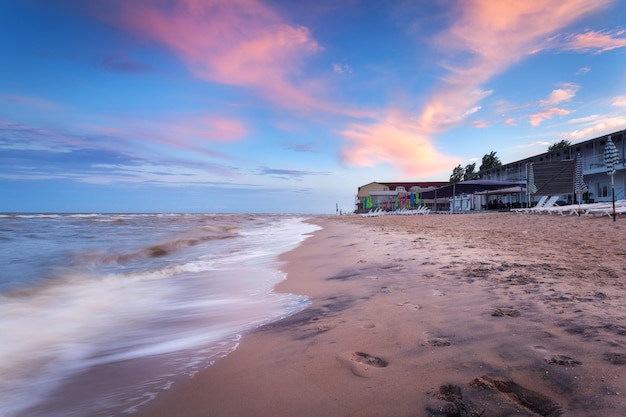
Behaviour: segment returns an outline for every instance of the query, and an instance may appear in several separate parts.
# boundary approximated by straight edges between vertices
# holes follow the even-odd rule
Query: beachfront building
[[[573,203],[577,198],[574,192],[574,171],[577,154],[581,157],[584,179],[589,191],[582,196],[584,202],[603,202],[612,200],[612,191],[611,176],[607,175],[607,171],[604,159],[605,146],[609,136],[617,149],[619,158],[613,178],[616,200],[626,198],[626,152],[626,130],[622,130],[562,148],[540,154],[491,169],[478,172],[482,179],[501,181],[520,181],[527,182],[531,165],[533,170],[537,192],[531,195],[526,192],[517,194],[510,194],[503,197],[508,199],[508,203],[527,204],[529,197],[531,202],[542,196],[548,195],[553,196],[558,195],[561,204]]]
[[[379,209],[389,211],[401,208],[405,208],[409,209],[416,208],[420,203],[420,193],[434,189],[449,184],[445,182],[430,182],[373,182],[359,187],[357,193],[355,200],[355,212],[361,213]]]
[[[495,168],[478,172],[480,180],[464,181],[454,184],[446,182],[373,182],[359,187],[356,199],[356,211],[362,213],[373,209],[394,210],[407,203],[411,208],[425,203],[435,211],[464,212],[478,210],[519,208],[531,205],[543,196],[558,196],[558,204],[562,205],[577,202],[611,202],[613,197],[618,200],[626,198],[626,129],[506,164]],[[604,157],[605,147],[609,136],[617,149],[619,162],[615,167],[613,179],[608,175]],[[584,180],[589,191],[581,196],[576,196],[574,188],[575,182],[575,165],[578,154],[582,163]],[[531,166],[537,191],[530,194],[527,187]]]

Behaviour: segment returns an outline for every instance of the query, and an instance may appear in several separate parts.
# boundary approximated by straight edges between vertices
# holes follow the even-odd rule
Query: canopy
[[[525,181],[506,181],[484,180],[470,180],[447,185],[427,192],[422,192],[421,197],[423,199],[430,199],[450,197],[455,195],[466,194],[472,194],[480,192],[503,190],[502,194],[512,192],[508,189],[515,187],[514,190],[524,190],[526,185]]]

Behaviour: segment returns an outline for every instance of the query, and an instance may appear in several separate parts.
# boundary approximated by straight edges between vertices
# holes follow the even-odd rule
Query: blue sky
[[[566,139],[574,143],[626,128],[626,3],[622,0],[430,1],[144,0],[85,1],[81,0],[7,0],[0,2],[0,166],[0,212],[240,212],[333,213],[336,205],[351,212],[357,187],[373,181],[447,181],[454,167],[476,162],[493,150],[504,164],[545,151],[550,144]]]

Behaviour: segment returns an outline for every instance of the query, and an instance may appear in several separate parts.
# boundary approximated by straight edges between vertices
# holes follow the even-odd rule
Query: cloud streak
[[[439,63],[447,72],[435,90],[426,101],[417,117],[396,113],[373,124],[354,124],[341,134],[351,143],[343,149],[342,156],[346,162],[363,166],[370,166],[377,162],[386,162],[398,167],[407,175],[430,175],[450,169],[459,163],[458,159],[439,153],[433,145],[435,136],[465,122],[468,117],[481,110],[480,102],[494,92],[483,86],[491,79],[538,50],[543,49],[543,44],[548,36],[587,15],[606,6],[609,1],[601,0],[592,3],[585,0],[572,0],[558,3],[548,0],[508,1],[469,0],[458,2],[451,16],[451,25],[436,37],[433,46],[444,58]],[[545,105],[569,100],[575,93],[577,86],[567,85],[552,92]],[[532,115],[531,122],[537,124],[556,115],[570,114],[567,110],[552,108]],[[485,122],[480,120],[473,123],[474,127],[485,127]],[[507,124],[514,125],[515,121],[508,118]]]
[[[153,66],[128,58],[125,54],[113,54],[115,55],[110,55],[101,59],[99,63],[100,67],[106,71],[112,72],[134,74],[157,71]]]
[[[211,82],[246,88],[267,100],[291,111],[316,110],[359,117],[369,116],[371,120],[350,122],[340,133],[344,143],[341,153],[342,160],[348,164],[370,166],[379,163],[390,163],[405,174],[427,176],[447,170],[460,161],[435,150],[434,137],[460,125],[481,109],[480,102],[494,92],[484,86],[488,81],[530,55],[546,48],[551,35],[581,18],[606,6],[610,0],[570,0],[556,4],[548,0],[530,0],[522,2],[496,2],[485,0],[459,1],[450,15],[450,26],[437,36],[432,46],[441,53],[440,66],[447,70],[438,85],[416,115],[390,108],[373,113],[360,112],[319,99],[328,92],[328,85],[304,76],[302,62],[324,52],[324,48],[312,35],[308,28],[290,23],[284,16],[259,0],[179,0],[168,2],[125,2],[115,15],[114,20],[127,29],[167,47],[177,55],[197,78]],[[555,106],[574,97],[577,86],[565,85],[553,92],[541,105],[548,108],[529,116],[530,124],[537,127],[544,120],[571,113]],[[603,38],[596,33],[577,40],[579,45],[608,44],[607,36],[613,39],[620,33],[609,33]],[[333,64],[331,70],[338,74],[350,72],[349,65]],[[194,149],[195,141],[183,140],[177,146]],[[487,122],[480,119],[471,123],[476,127],[485,127]],[[183,132],[184,137],[194,136],[193,132]]]
[[[598,31],[590,30],[580,34],[573,34],[566,36],[561,40],[555,38],[556,47],[561,49],[574,51],[582,53],[589,52],[598,54],[619,48],[626,47],[626,30]]]
[[[170,2],[156,1],[150,2],[126,1],[113,19],[129,30],[156,41],[172,50],[195,76],[206,81],[241,87],[249,88],[268,101],[290,108],[328,110],[331,105],[316,98],[316,92],[322,90],[324,86],[312,80],[307,80],[302,74],[302,62],[323,50],[322,46],[314,39],[307,27],[291,24],[277,12],[257,0],[179,0]]]
[[[577,0],[555,3],[548,0],[532,0],[520,2],[477,0],[459,2],[452,26],[436,38],[436,46],[449,56],[442,65],[449,70],[449,75],[443,79],[444,83],[433,95],[422,115],[422,121],[435,131],[458,124],[478,102],[491,93],[481,87],[484,83],[541,48],[546,37],[586,15],[606,6],[607,1],[590,2],[582,0]]]
[[[461,162],[457,159],[443,154],[433,146],[431,139],[417,123],[411,122],[408,116],[398,111],[393,111],[382,121],[368,125],[354,123],[340,134],[348,141],[348,145],[342,150],[342,158],[346,163],[361,166],[372,166],[379,163],[387,163],[408,175],[414,176],[431,175],[442,171],[442,167],[453,166]]]
[[[553,90],[548,98],[539,102],[540,106],[553,106],[563,102],[566,102],[572,99],[575,95],[579,88],[579,86],[575,84],[567,83],[569,84],[563,84],[560,88]]]
[[[545,120],[553,119],[551,118],[556,115],[561,116],[565,116],[571,114],[572,112],[568,110],[557,108],[551,108],[539,111],[534,113],[529,116],[529,122],[534,128],[538,126]]]

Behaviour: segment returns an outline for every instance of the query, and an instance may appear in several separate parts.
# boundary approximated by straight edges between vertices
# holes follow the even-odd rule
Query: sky
[[[548,146],[563,139],[575,143],[626,128],[626,0],[386,0],[106,0],[0,0],[0,212],[103,212],[320,213],[352,212],[358,187],[376,181],[448,181],[455,166],[481,162],[482,156],[493,151],[504,164],[547,151]]]

